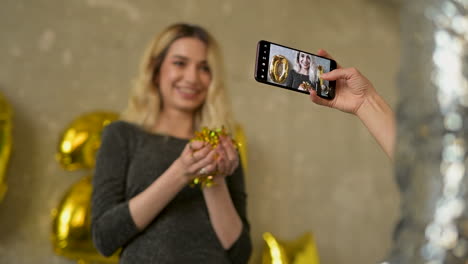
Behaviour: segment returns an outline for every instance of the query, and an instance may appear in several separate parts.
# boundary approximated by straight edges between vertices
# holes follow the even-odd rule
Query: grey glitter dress
[[[93,180],[92,209],[92,234],[95,245],[102,254],[108,256],[122,248],[120,263],[156,263],[160,264],[185,263],[247,263],[252,249],[246,212],[246,198],[244,178],[241,166],[231,176],[227,177],[227,182],[234,205],[243,223],[243,229],[237,241],[228,250],[224,250],[211,224],[202,191],[198,188],[185,187],[176,196],[143,231],[138,230],[129,212],[128,201],[145,189],[170,167],[173,162],[178,157],[189,140],[174,137],[149,133],[135,125],[122,121],[117,121],[109,125],[104,129],[101,146],[97,156],[95,174]]]

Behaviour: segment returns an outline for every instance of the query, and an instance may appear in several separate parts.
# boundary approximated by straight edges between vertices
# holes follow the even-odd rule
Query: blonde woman
[[[103,255],[109,256],[122,247],[119,263],[247,263],[251,252],[251,243],[246,212],[246,197],[244,179],[237,152],[229,138],[223,138],[215,150],[201,142],[188,142],[203,125],[211,128],[224,126],[231,131],[234,123],[223,81],[222,63],[217,43],[208,32],[199,26],[184,24],[177,24],[169,27],[153,40],[143,58],[140,72],[134,85],[127,109],[123,113],[123,120],[113,123],[106,127],[98,156],[93,184],[92,209],[92,231],[94,244]],[[221,173],[214,178],[215,186],[207,188],[193,188],[188,185],[197,175],[208,174],[216,170]]]
[[[299,90],[306,91],[313,88],[316,89],[316,64],[311,55],[301,52],[297,52],[294,64],[294,69],[291,69],[289,72],[285,82],[285,86],[295,88]]]

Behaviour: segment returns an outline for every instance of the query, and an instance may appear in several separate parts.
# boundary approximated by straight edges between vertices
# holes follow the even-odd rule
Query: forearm
[[[229,249],[240,236],[243,226],[242,221],[237,212],[231,198],[228,188],[224,179],[223,179],[216,184],[216,185],[209,188],[204,188],[203,192],[206,204],[208,209],[211,222],[216,234],[224,249]]]
[[[361,105],[356,114],[368,129],[389,157],[393,160],[396,135],[396,123],[394,113],[390,107],[376,92],[372,92],[366,99],[362,105]]]
[[[129,205],[130,212],[135,224],[139,230],[143,230],[165,207],[177,194],[186,185],[188,181],[176,166],[172,166],[167,170],[145,190],[130,200]]]

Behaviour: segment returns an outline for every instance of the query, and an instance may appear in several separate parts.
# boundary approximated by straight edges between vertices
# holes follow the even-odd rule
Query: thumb
[[[315,90],[312,89],[311,88],[309,97],[311,101],[319,105],[331,107],[332,104],[330,100],[327,100],[322,98],[318,96]]]

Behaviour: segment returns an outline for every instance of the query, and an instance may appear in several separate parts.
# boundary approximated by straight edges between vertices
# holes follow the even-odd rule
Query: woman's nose
[[[199,79],[199,75],[198,70],[196,67],[192,66],[191,67],[187,67],[185,72],[184,73],[184,79],[188,82],[192,83],[196,83]]]

